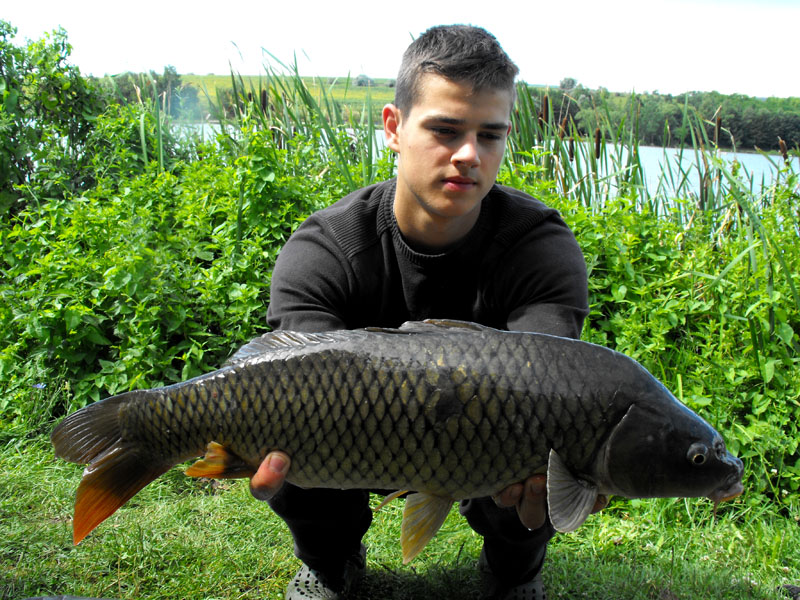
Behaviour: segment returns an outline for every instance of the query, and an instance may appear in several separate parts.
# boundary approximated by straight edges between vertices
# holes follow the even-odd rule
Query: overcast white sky
[[[259,74],[269,52],[286,62],[296,53],[302,75],[395,77],[401,54],[412,38],[432,25],[456,23],[478,24],[494,34],[521,70],[520,78],[530,83],[557,86],[563,77],[572,77],[590,89],[602,86],[612,91],[679,93],[687,91],[715,91],[756,96],[800,97],[800,80],[795,37],[800,23],[800,0],[600,0],[524,1],[494,0],[447,2],[411,0],[390,3],[371,0],[271,0],[206,3],[202,0],[139,0],[135,2],[23,0],[4,3],[0,17],[19,29],[17,42],[39,38],[61,25],[66,29],[73,51],[70,60],[86,74],[102,75],[130,71],[161,71],[170,64],[180,73],[230,73],[230,64],[241,74]]]

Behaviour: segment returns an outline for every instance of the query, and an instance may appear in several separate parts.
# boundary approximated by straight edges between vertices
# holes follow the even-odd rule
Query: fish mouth
[[[721,487],[709,494],[708,498],[712,500],[716,504],[734,499],[743,493],[744,488],[742,482],[737,480],[726,486]]]
[[[744,488],[742,482],[743,468],[743,464],[741,460],[729,454],[728,453],[725,462],[729,464],[734,470],[720,487],[715,490],[708,496],[716,505],[722,502],[734,499],[743,493]]]

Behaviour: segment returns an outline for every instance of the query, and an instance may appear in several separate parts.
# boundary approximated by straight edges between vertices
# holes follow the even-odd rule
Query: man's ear
[[[393,104],[388,104],[383,107],[382,115],[386,140],[386,145],[395,152],[399,152],[399,130],[401,115],[400,110]]]

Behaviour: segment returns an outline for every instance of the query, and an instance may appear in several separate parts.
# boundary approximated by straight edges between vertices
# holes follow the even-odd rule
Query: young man
[[[587,285],[584,259],[572,233],[555,211],[520,191],[494,185],[510,130],[517,69],[492,35],[474,26],[433,27],[411,44],[405,53],[396,85],[396,101],[382,109],[387,144],[397,155],[397,178],[355,192],[312,216],[291,237],[280,254],[273,272],[268,320],[273,329],[319,331],[376,326],[398,326],[406,321],[433,318],[469,320],[493,327],[579,337],[587,309]],[[295,554],[305,563],[287,589],[288,598],[341,598],[363,572],[365,551],[360,541],[372,521],[366,490],[301,489],[283,482],[291,458],[278,452],[268,455],[250,484],[255,497],[269,500],[273,510],[287,522],[295,541]],[[540,575],[546,546],[554,531],[546,517],[544,476],[540,475],[505,489],[495,497],[465,501],[460,508],[471,526],[485,538],[479,564],[487,579],[490,598],[544,598]]]

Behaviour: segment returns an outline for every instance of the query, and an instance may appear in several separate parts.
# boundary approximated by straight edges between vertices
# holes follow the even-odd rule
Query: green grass
[[[212,599],[279,598],[300,563],[292,556],[292,543],[286,527],[265,505],[251,498],[245,481],[217,483],[187,478],[176,468],[146,488],[76,547],[71,544],[71,505],[82,467],[53,459],[47,438],[36,438],[22,445],[5,447],[0,462],[4,480],[0,492],[0,599],[64,594],[112,598],[153,598]],[[754,514],[743,499],[728,504],[714,520],[708,501],[659,500],[635,502],[615,500],[607,510],[593,517],[575,533],[554,538],[543,576],[551,599],[597,598],[670,600],[679,599],[786,599],[777,587],[800,580],[800,529],[795,521],[773,517],[769,511]],[[398,541],[402,504],[400,500],[379,511],[365,540],[369,549],[367,575],[356,599],[479,598],[480,582],[475,568],[481,542],[454,508],[440,532],[412,565],[402,566]]]

